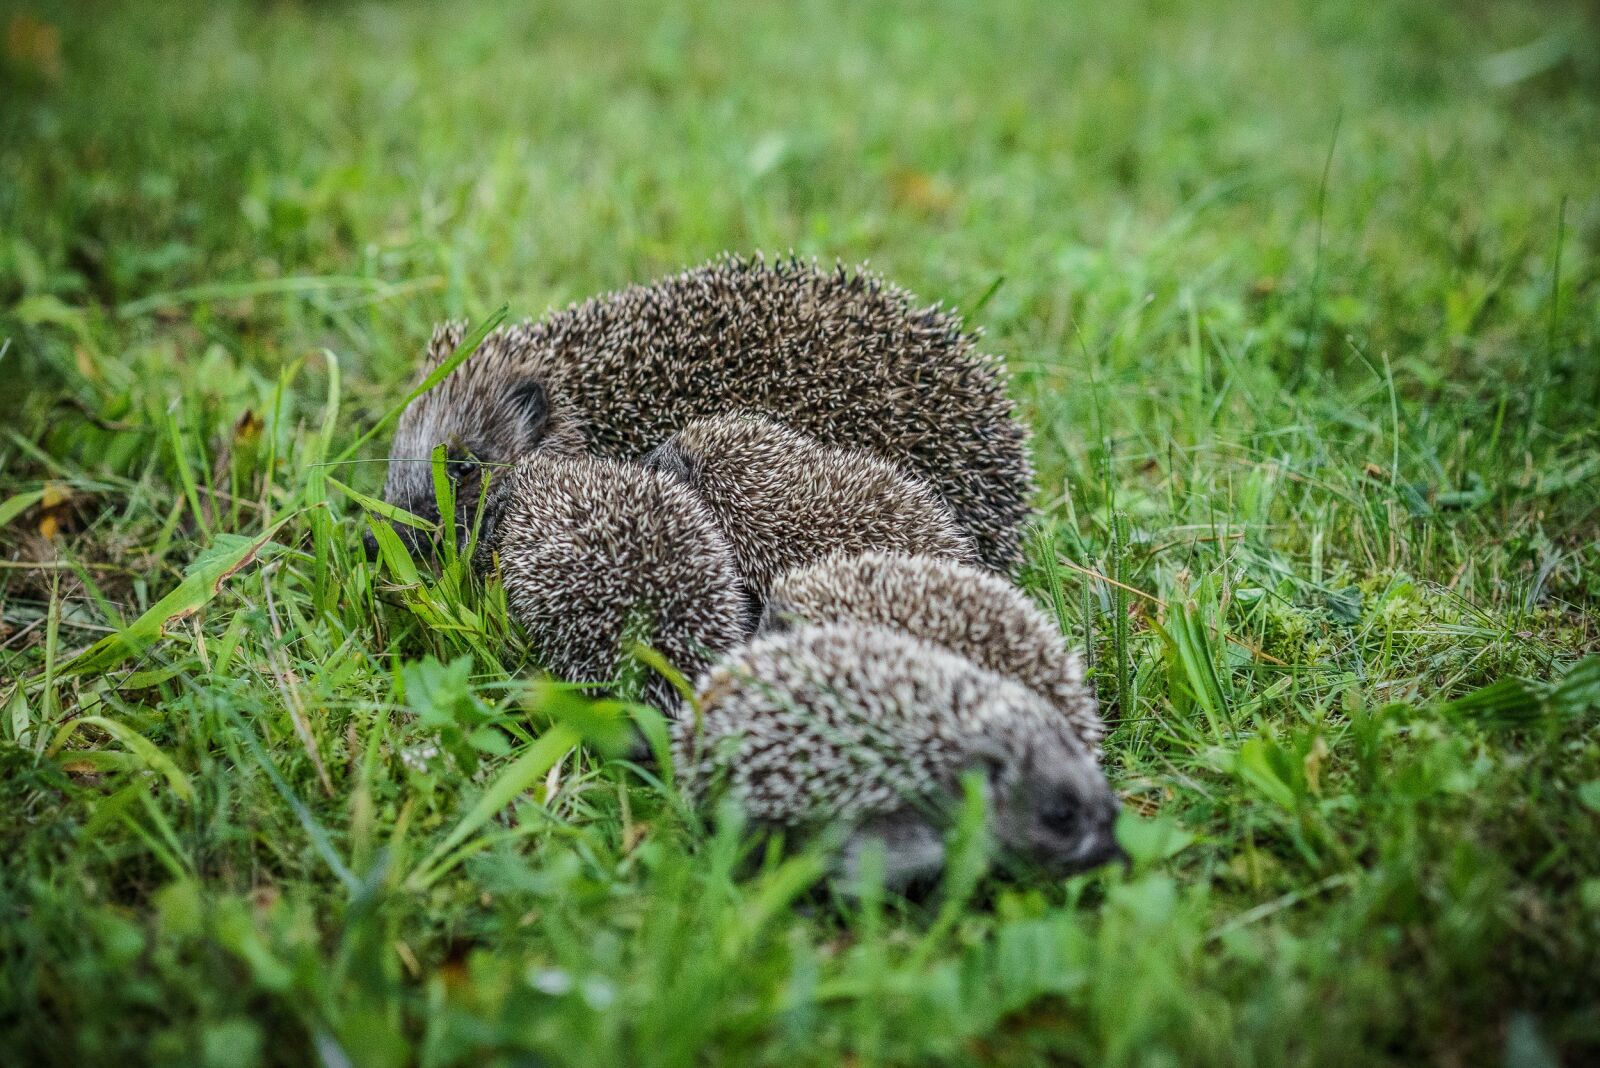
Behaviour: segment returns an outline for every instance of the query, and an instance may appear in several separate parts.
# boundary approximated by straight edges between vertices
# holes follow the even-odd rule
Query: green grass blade
[[[330,475],[326,477],[328,483],[353,500],[365,510],[393,523],[397,523],[432,534],[438,531],[438,525],[399,507],[360,492]]]
[[[354,442],[334,458],[333,463],[341,463],[350,459],[370,440],[385,429],[417,398],[440,382],[477,351],[485,338],[506,319],[509,313],[509,306],[503,305],[466,336],[460,345],[397,404],[390,409]]]
[[[127,627],[98,641],[87,650],[61,665],[60,673],[77,675],[107,671],[130,656],[138,655],[162,637],[168,627],[194,614],[220,594],[228,581],[270,548],[273,536],[288,520],[284,518],[269,528],[265,533],[253,539],[235,535],[219,535],[217,541],[191,565],[181,583]]]
[[[141,734],[126,725],[102,716],[84,716],[66,723],[57,730],[47,750],[47,754],[53,756],[58,753],[70,735],[84,727],[93,727],[104,731],[127,749],[146,767],[164,777],[174,793],[186,802],[194,801],[194,789],[189,779],[165,753]]]
[[[21,514],[40,502],[45,494],[44,489],[32,491],[27,491],[15,494],[0,503],[0,528],[7,526]]]

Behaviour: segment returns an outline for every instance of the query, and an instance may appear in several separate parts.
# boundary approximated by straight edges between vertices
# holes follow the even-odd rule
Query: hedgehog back
[[[765,417],[738,413],[693,420],[645,461],[676,471],[707,505],[731,543],[742,575],[751,593],[763,601],[773,582],[784,572],[833,555],[882,548],[976,562],[972,543],[939,495],[920,478],[865,451],[828,446]]]
[[[1081,660],[1066,644],[1060,629],[1026,594],[996,575],[939,557],[887,552],[835,556],[780,576],[770,592],[763,627],[776,628],[787,617],[813,624],[848,622],[895,628],[943,646],[988,669],[1019,680],[1052,702],[1072,725],[1088,750],[1097,751],[1105,731],[1094,697],[1085,684]]]
[[[1024,427],[1014,416],[1001,362],[980,352],[957,318],[937,307],[919,307],[910,294],[864,272],[826,271],[793,259],[774,263],[728,257],[646,285],[630,287],[500,332],[458,374],[497,376],[512,371],[543,376],[579,410],[588,446],[599,455],[630,459],[643,455],[695,417],[740,409],[769,415],[828,444],[863,449],[905,466],[933,485],[974,539],[984,564],[1007,570],[1016,560],[1032,487]],[[463,332],[457,327],[436,335],[430,366],[447,356]]]
[[[951,792],[980,744],[1000,742],[1029,731],[1057,731],[1059,715],[1035,693],[932,643],[886,628],[829,624],[761,637],[727,656],[700,680],[697,696],[702,715],[699,727],[685,718],[674,726],[675,757],[692,796],[729,791],[753,820],[795,826],[883,815]],[[1009,722],[994,720],[1003,707]]]
[[[624,641],[634,638],[648,642],[691,680],[718,654],[745,638],[749,628],[748,610],[730,546],[698,499],[681,485],[640,467],[611,460],[534,452],[514,468],[495,542],[511,612],[525,631],[540,663],[557,676],[571,681],[607,682],[617,675]],[[645,695],[664,710],[675,711],[680,699],[668,681],[651,671]]]

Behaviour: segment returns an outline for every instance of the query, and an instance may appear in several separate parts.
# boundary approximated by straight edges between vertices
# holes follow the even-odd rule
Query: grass
[[[0,17],[0,744],[0,1046],[15,1063],[634,1063],[1557,1064],[1600,1052],[1600,719],[1600,547],[1600,82],[1593,8],[1579,3],[1292,3],[631,5],[251,3],[94,6],[11,0]],[[1041,525],[1023,579],[1091,652],[1101,699],[1120,718],[1107,750],[1133,866],[1058,882],[990,875],[970,847],[932,900],[835,902],[816,883],[818,857],[764,851],[727,822],[707,837],[664,782],[593,745],[605,721],[578,696],[535,682],[498,590],[359,551],[384,434],[332,467],[401,399],[432,321],[526,314],[731,250],[790,250],[873,265],[924,296],[958,305],[1012,366],[1041,476]]]

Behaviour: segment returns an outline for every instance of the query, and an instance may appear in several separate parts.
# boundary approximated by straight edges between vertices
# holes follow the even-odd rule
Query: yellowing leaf
[[[7,26],[5,41],[6,57],[19,67],[53,81],[61,76],[63,68],[60,45],[60,34],[56,27],[28,13],[14,13]]]
[[[70,721],[58,730],[48,750],[53,756],[74,731],[89,725],[101,729],[126,748],[147,768],[163,776],[177,795],[185,801],[193,801],[193,789],[187,777],[166,754],[141,734],[122,723],[101,716],[86,716]]]

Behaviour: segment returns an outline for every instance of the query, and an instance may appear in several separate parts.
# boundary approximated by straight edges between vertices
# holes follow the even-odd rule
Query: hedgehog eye
[[[445,466],[447,475],[454,481],[459,483],[473,473],[477,465],[477,461],[469,456],[452,453],[446,462]]]
[[[1039,811],[1040,822],[1049,831],[1063,837],[1071,837],[1078,833],[1084,821],[1082,807],[1075,799],[1063,796],[1047,801]]]

